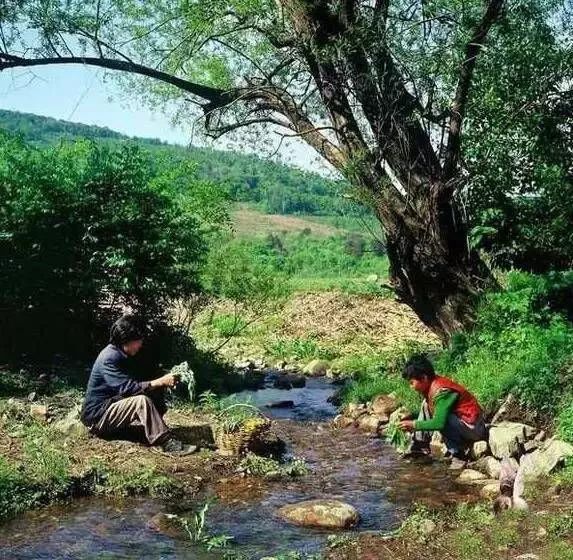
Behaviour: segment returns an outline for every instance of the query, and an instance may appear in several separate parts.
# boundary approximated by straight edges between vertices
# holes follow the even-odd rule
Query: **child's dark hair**
[[[402,377],[407,380],[415,379],[419,380],[425,377],[432,380],[435,376],[435,371],[431,362],[425,354],[416,354],[411,356],[405,365],[403,370]]]
[[[112,326],[110,332],[110,343],[116,346],[120,347],[125,344],[132,341],[144,339],[147,333],[147,328],[144,321],[139,317],[127,314],[118,319]]]

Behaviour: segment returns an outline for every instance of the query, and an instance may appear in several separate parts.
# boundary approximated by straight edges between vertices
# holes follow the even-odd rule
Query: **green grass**
[[[573,556],[573,548],[567,539],[571,537],[571,515],[553,514],[537,515],[535,511],[527,512],[510,510],[497,516],[493,516],[489,503],[471,504],[463,503],[453,508],[433,510],[418,505],[412,513],[402,524],[396,535],[397,540],[405,544],[409,552],[408,557],[417,557],[422,550],[425,558],[450,558],[458,560],[473,560],[480,558],[491,560],[499,560],[518,557],[525,552],[534,553],[545,560],[571,560]],[[423,531],[426,520],[430,520],[435,524],[435,528],[429,535]],[[535,535],[542,527],[547,533],[543,539],[531,539],[525,535]],[[392,541],[388,547],[388,557],[391,557]]]
[[[241,289],[248,288],[250,292],[263,289],[268,290],[269,286],[253,280],[268,276],[270,284],[281,285],[287,292],[300,291],[322,291],[335,289],[349,293],[385,293],[380,286],[388,276],[388,260],[386,256],[376,254],[369,246],[366,238],[341,236],[321,237],[303,233],[273,233],[263,237],[224,238],[214,247],[209,262],[213,264],[205,268],[204,278],[206,283],[217,295],[227,297],[235,293],[244,299],[248,296],[255,298],[255,293],[243,294]],[[235,271],[235,277],[229,278],[230,271]]]
[[[363,403],[370,401],[375,395],[394,393],[400,404],[413,411],[418,410],[420,405],[420,398],[401,377],[403,366],[408,358],[412,353],[426,350],[431,352],[432,348],[422,344],[410,342],[383,352],[374,352],[347,356],[335,362],[335,367],[343,373],[352,376],[352,380],[343,390],[342,397],[344,403],[356,402]]]
[[[317,359],[332,360],[338,356],[338,351],[335,347],[322,344],[314,337],[307,337],[303,338],[281,338],[274,340],[268,342],[265,348],[268,355],[274,358],[281,359],[294,359],[300,361],[307,361]]]
[[[476,395],[482,405],[492,411],[509,392],[517,396],[523,406],[539,413],[554,417],[562,406],[570,406],[570,401],[563,401],[563,395],[570,391],[573,377],[567,368],[573,354],[573,326],[558,308],[549,306],[553,284],[545,277],[513,272],[506,277],[506,289],[485,295],[478,310],[478,317],[475,329],[470,333],[461,334],[454,338],[450,346],[437,360],[437,366],[443,373],[451,375]]]
[[[0,456],[0,521],[12,517],[30,509],[60,501],[65,501],[77,496],[97,494],[120,496],[146,494],[163,497],[172,495],[176,490],[172,481],[149,467],[133,469],[128,464],[125,471],[112,470],[101,460],[84,469],[78,471],[67,448],[77,443],[72,436],[65,438],[50,425],[37,422],[25,411],[12,404],[7,404],[7,400],[0,399],[0,410],[3,430],[13,438],[21,443],[22,453],[18,458]]]

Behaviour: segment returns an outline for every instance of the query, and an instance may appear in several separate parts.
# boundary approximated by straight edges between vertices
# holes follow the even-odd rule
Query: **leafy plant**
[[[396,421],[392,422],[389,422],[385,430],[386,432],[386,440],[392,445],[400,452],[402,453],[407,450],[410,443],[410,438],[406,432],[399,427],[398,423]]]
[[[217,415],[217,420],[224,432],[234,432],[246,424],[247,422],[255,420],[258,422],[262,414],[256,406],[246,402],[235,402],[230,404],[226,404],[221,407]]]
[[[180,383],[181,383],[185,386],[188,393],[189,399],[191,402],[194,400],[196,383],[195,378],[194,372],[189,368],[188,362],[182,362],[182,363],[172,367],[170,371],[171,374],[176,375]]]
[[[240,466],[241,470],[249,474],[256,476],[289,477],[295,477],[307,475],[309,470],[304,460],[299,458],[295,458],[285,463],[281,463],[273,459],[259,456],[249,452],[241,461]]]
[[[194,512],[192,516],[186,516],[172,515],[172,517],[178,521],[186,532],[190,540],[194,544],[200,544],[205,546],[208,550],[226,548],[233,537],[226,535],[209,535],[206,531],[206,518],[211,502],[207,501],[198,511]]]
[[[176,517],[187,533],[192,543],[199,543],[203,541],[205,537],[204,533],[205,527],[206,515],[209,508],[209,502],[206,502],[201,508],[190,517]]]

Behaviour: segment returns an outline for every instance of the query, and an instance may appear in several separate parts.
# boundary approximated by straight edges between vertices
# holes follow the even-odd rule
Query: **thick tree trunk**
[[[475,308],[477,296],[485,287],[495,285],[491,272],[476,252],[469,249],[467,238],[467,226],[454,205],[438,186],[431,186],[429,191],[438,194],[423,197],[417,204],[413,201],[401,208],[393,208],[389,214],[387,205],[377,209],[387,235],[387,250],[390,263],[390,280],[399,299],[411,307],[425,324],[445,343],[456,332],[470,327],[475,319]]]

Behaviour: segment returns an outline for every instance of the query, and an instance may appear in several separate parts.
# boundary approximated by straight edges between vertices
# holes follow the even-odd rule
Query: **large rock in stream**
[[[359,520],[359,515],[357,511],[353,506],[337,500],[312,500],[288,505],[281,508],[278,513],[280,517],[290,522],[300,526],[321,527],[336,529],[343,529],[355,526]]]
[[[274,388],[288,390],[295,388],[301,388],[305,387],[306,383],[306,378],[302,375],[293,373],[291,374],[281,374],[276,377],[274,381]]]

